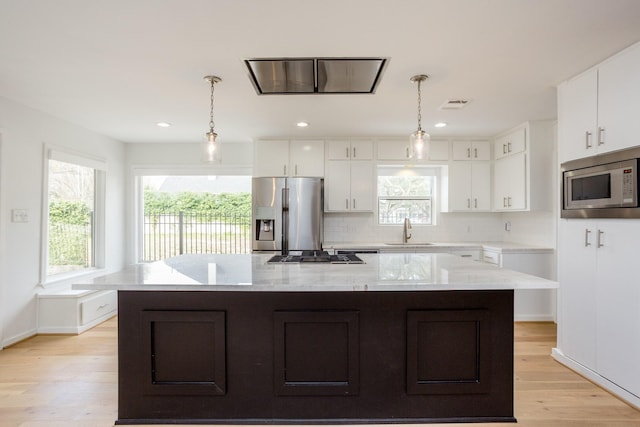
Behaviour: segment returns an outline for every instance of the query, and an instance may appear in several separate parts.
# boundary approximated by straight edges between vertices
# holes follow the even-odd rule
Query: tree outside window
[[[413,169],[410,170],[398,167],[379,167],[378,172],[377,188],[378,194],[378,223],[382,225],[402,224],[405,218],[409,218],[412,224],[433,225],[434,192],[436,176],[428,169],[417,171]]]

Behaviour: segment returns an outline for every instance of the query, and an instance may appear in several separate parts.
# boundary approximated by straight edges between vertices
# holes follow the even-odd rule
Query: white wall
[[[37,324],[36,313],[36,293],[42,289],[39,284],[41,233],[43,145],[48,144],[101,158],[107,162],[106,239],[106,269],[117,270],[123,266],[124,230],[124,144],[0,97],[0,132],[2,136],[0,159],[0,290],[0,348],[35,334]],[[27,209],[30,221],[24,223],[11,223],[11,209]]]

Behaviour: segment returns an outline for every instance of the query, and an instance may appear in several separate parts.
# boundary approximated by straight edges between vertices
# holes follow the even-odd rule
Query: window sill
[[[60,274],[46,278],[45,281],[41,282],[40,286],[46,289],[70,285],[78,281],[91,279],[109,273],[105,268],[92,268],[83,270]]]

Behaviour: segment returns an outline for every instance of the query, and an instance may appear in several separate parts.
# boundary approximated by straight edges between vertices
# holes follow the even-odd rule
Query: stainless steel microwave
[[[638,201],[638,168],[640,153],[638,149],[631,149],[585,158],[561,164],[562,173],[563,190],[561,218],[640,218],[640,209]]]

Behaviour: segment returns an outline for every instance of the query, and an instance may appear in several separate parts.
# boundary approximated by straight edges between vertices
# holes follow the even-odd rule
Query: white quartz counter
[[[452,250],[489,250],[502,253],[554,253],[553,248],[535,246],[511,242],[430,242],[426,243],[409,241],[405,244],[398,242],[389,242],[385,243],[377,242],[324,242],[323,248],[331,250],[374,250],[397,249],[403,248],[410,249],[419,249],[425,252],[436,252]]]
[[[401,253],[397,254],[361,254],[365,264],[328,264],[322,263],[284,264],[266,264],[271,255],[184,255],[152,263],[131,265],[120,271],[73,285],[73,289],[108,290],[195,291],[304,292],[395,291],[482,290],[511,289],[553,289],[559,287],[556,282],[447,254],[437,253]]]

